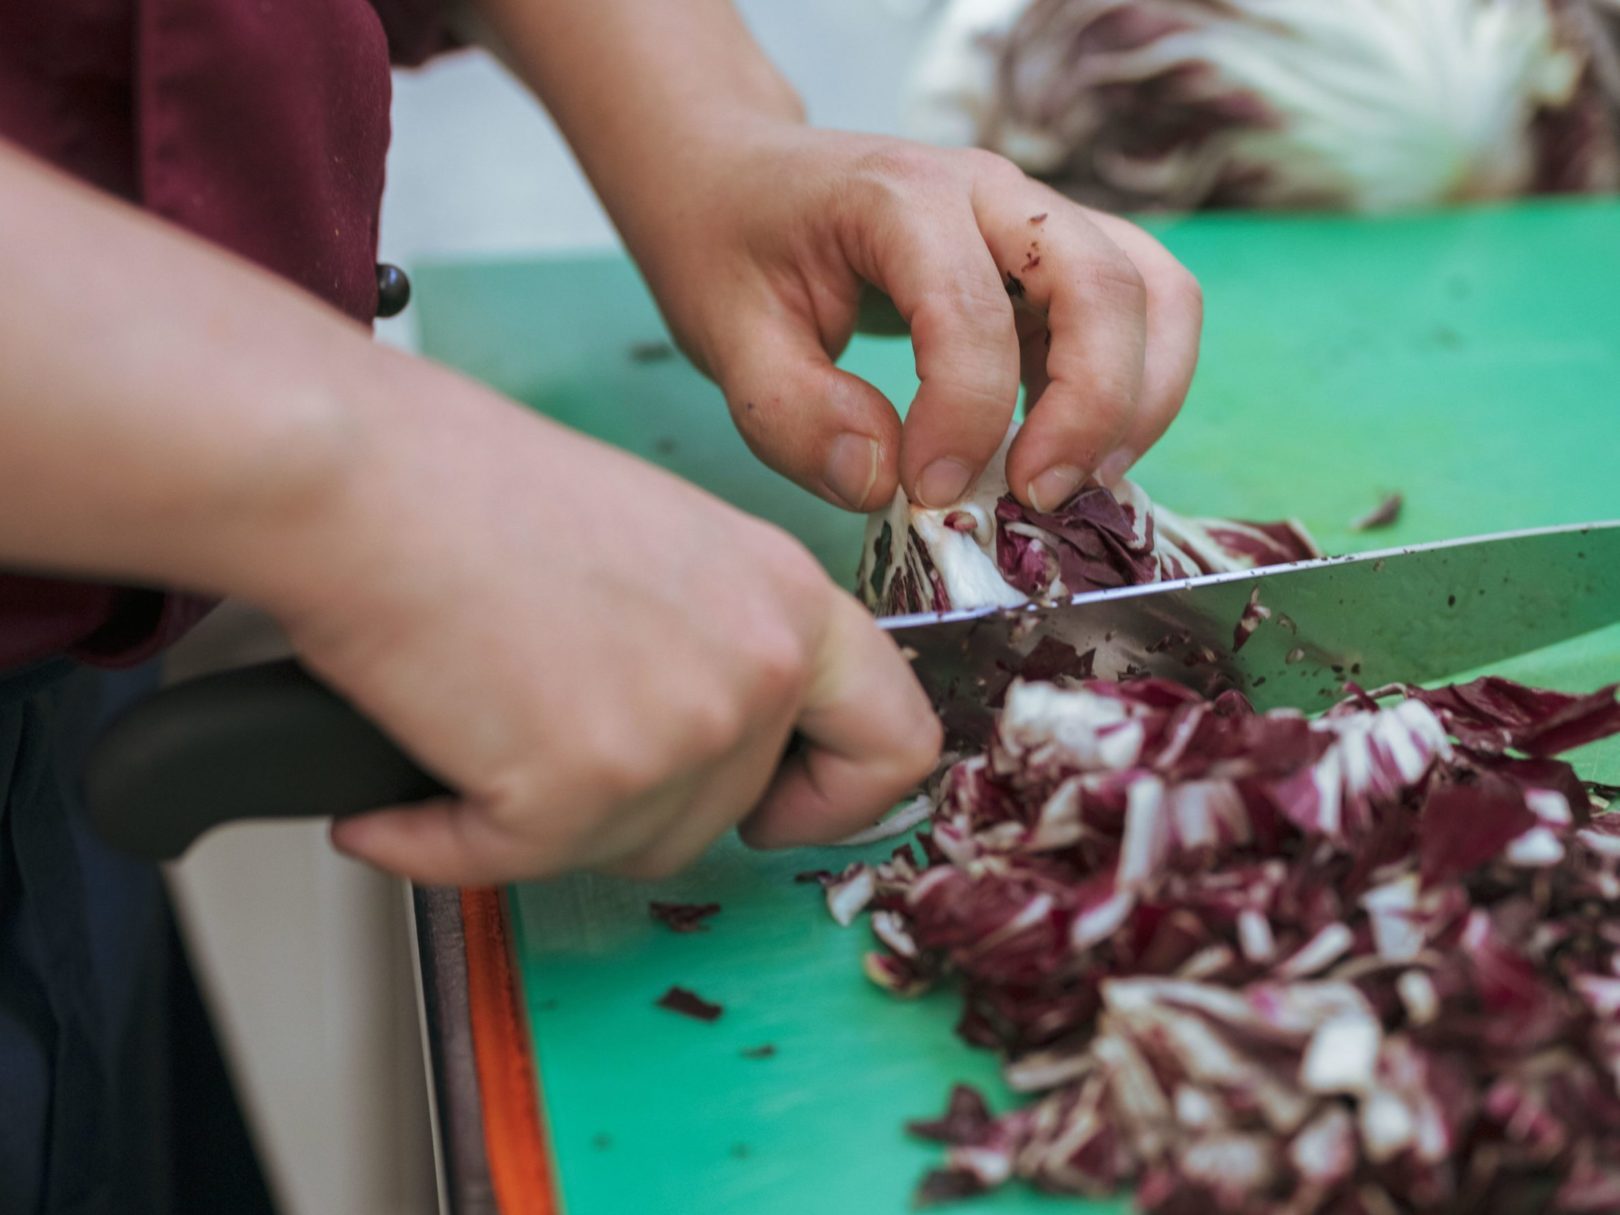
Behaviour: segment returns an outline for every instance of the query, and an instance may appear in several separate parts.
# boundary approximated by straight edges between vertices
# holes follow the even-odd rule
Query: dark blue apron
[[[0,1215],[271,1215],[273,1206],[204,1006],[184,957],[156,867],[124,858],[103,847],[88,829],[78,795],[84,755],[107,719],[157,686],[155,663],[137,672],[101,673],[59,659],[21,672],[0,672]]]
[[[146,690],[151,675],[100,676],[63,660],[0,676],[0,1215],[133,1215],[169,1211],[166,1023],[169,925],[157,869],[112,855],[87,832],[76,798],[77,774],[87,744],[116,699]]]

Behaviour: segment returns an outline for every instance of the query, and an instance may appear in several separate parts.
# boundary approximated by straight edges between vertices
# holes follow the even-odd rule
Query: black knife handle
[[[202,677],[162,690],[117,719],[91,750],[85,776],[86,801],[93,826],[110,845],[135,856],[158,861],[178,857],[198,837],[215,825],[238,820],[344,816],[384,806],[418,801],[447,791],[357,710],[289,659]]]

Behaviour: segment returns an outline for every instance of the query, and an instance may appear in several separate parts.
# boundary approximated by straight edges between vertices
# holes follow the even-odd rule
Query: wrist
[[[738,177],[760,161],[760,152],[793,138],[806,129],[803,107],[784,83],[780,95],[763,83],[755,87],[692,98],[672,98],[661,114],[632,134],[598,146],[582,146],[577,149],[593,184],[631,252],[643,265],[663,249],[688,243],[691,236],[710,224],[745,182]]]
[[[465,568],[499,528],[466,527],[467,514],[498,522],[507,510],[513,484],[497,474],[502,463],[521,465],[523,493],[564,485],[577,470],[578,452],[553,459],[558,433],[520,406],[448,369],[385,347],[377,347],[356,376],[310,410],[308,424],[294,442],[301,450],[243,525],[244,543],[230,545],[227,590],[274,615],[304,651],[319,652],[335,633],[385,650],[396,641],[399,620],[434,620],[465,591]],[[576,503],[579,493],[558,489],[559,501]]]
[[[230,442],[231,457],[220,460],[192,501],[202,526],[175,533],[185,552],[173,561],[183,583],[248,602],[281,617],[298,610],[326,577],[327,551],[350,541],[358,520],[357,503],[373,490],[374,468],[387,460],[386,389],[398,372],[392,365],[409,357],[361,339],[339,363],[311,379],[275,386],[268,400],[238,412],[241,422]]]
[[[633,249],[665,199],[690,192],[691,178],[705,172],[696,162],[713,160],[727,145],[762,128],[803,125],[806,113],[800,98],[758,47],[730,0],[684,0],[679,4],[648,5],[637,0],[564,0],[540,5],[527,0],[473,0],[510,65],[543,101],[565,135],[596,190]]]

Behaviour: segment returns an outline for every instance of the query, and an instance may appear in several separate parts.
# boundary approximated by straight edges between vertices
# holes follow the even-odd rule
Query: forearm
[[[550,110],[633,252],[643,258],[658,241],[655,229],[678,229],[681,206],[701,206],[701,192],[673,188],[694,170],[694,153],[718,140],[745,138],[752,124],[803,121],[800,99],[769,63],[728,0],[472,0],[475,7],[501,42],[503,56]]]
[[[366,435],[367,386],[378,355],[362,329],[264,272],[53,172],[0,142],[0,490],[0,566],[125,579],[235,594],[275,576],[277,535],[331,496]]]

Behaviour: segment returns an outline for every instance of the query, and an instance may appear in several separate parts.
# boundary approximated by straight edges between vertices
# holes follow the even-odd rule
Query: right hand
[[[793,539],[664,472],[546,421],[444,370],[387,353],[388,397],[340,490],[317,501],[287,537],[279,565],[297,577],[268,579],[256,597],[280,618],[302,658],[460,796],[369,813],[334,824],[333,839],[342,851],[422,883],[501,883],[582,868],[647,878],[679,870],[740,819],[748,842],[765,847],[831,841],[869,824],[928,773],[939,753],[940,727],[899,650]],[[781,762],[795,730],[806,743]]]
[[[336,842],[361,858],[426,883],[492,883],[584,867],[653,877],[677,869],[746,815],[745,836],[762,847],[829,840],[872,822],[933,765],[940,729],[898,649],[788,536],[643,463],[543,420],[460,376],[382,347],[301,290],[7,149],[0,139],[0,283],[0,566],[236,596],[277,616],[305,661],[459,797],[343,821]],[[794,730],[807,741],[778,769]]]

